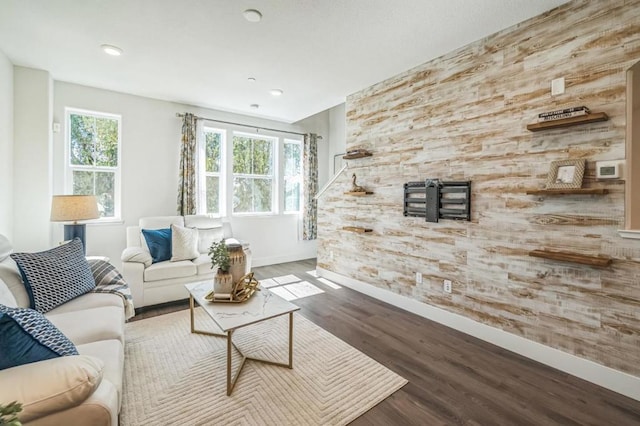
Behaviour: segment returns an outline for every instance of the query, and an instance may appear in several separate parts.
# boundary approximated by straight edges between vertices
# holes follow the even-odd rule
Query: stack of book
[[[585,106],[578,106],[555,111],[545,112],[538,115],[538,122],[544,122],[573,117],[580,116],[588,115],[591,111]]]

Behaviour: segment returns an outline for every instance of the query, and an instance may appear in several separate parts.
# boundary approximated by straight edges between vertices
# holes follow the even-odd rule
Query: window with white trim
[[[223,196],[224,168],[224,158],[225,132],[222,130],[204,127],[202,135],[202,140],[200,154],[200,169],[204,171],[200,175],[200,189],[199,206],[204,207],[199,209],[201,213],[212,214],[217,216],[223,213],[221,210]]]
[[[230,126],[210,127],[205,124],[200,128],[198,138],[198,192],[197,213],[218,216],[236,215],[240,216],[259,215],[289,214],[300,213],[302,204],[302,141],[291,137],[286,138],[276,132],[266,135],[247,132]]]
[[[66,168],[65,189],[66,193],[77,195],[96,195],[98,202],[98,209],[102,220],[119,220],[121,211],[120,200],[120,182],[121,168],[120,164],[121,140],[121,115],[66,108],[66,129],[67,133],[65,155]]]
[[[284,146],[283,153],[284,157],[283,161],[284,165],[283,176],[283,185],[284,213],[295,213],[300,212],[301,208],[302,171],[302,145],[301,141],[285,139],[283,145]]]
[[[233,165],[232,171],[233,177],[233,213],[275,213],[275,196],[274,186],[275,182],[275,146],[278,138],[267,137],[253,134],[234,132],[232,143]]]

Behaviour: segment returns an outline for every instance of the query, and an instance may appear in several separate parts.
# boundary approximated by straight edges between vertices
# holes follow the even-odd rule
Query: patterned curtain
[[[303,179],[304,191],[303,200],[304,200],[302,225],[303,229],[303,240],[313,240],[317,238],[317,201],[314,197],[318,191],[318,170],[317,147],[317,135],[312,133],[304,135],[303,158],[304,181]]]
[[[179,215],[187,215],[196,214],[196,151],[196,125],[197,119],[192,113],[185,113],[183,121],[181,141],[180,166],[179,173],[179,184],[177,202],[177,211]]]

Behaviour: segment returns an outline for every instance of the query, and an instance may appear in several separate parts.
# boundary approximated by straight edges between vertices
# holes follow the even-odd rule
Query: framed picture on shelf
[[[547,178],[546,189],[577,189],[581,188],[585,169],[585,159],[576,159],[574,160],[564,160],[554,161],[551,163],[549,172]]]

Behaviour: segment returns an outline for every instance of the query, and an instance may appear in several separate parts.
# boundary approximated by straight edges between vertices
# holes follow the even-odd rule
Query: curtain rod
[[[305,133],[301,133],[297,132],[281,130],[263,127],[244,124],[220,120],[207,118],[205,117],[195,116],[197,119],[214,122],[226,124],[239,126],[276,132],[305,136]],[[183,118],[185,114],[181,113],[176,113],[176,117]],[[322,136],[318,135],[317,138],[322,140]]]

